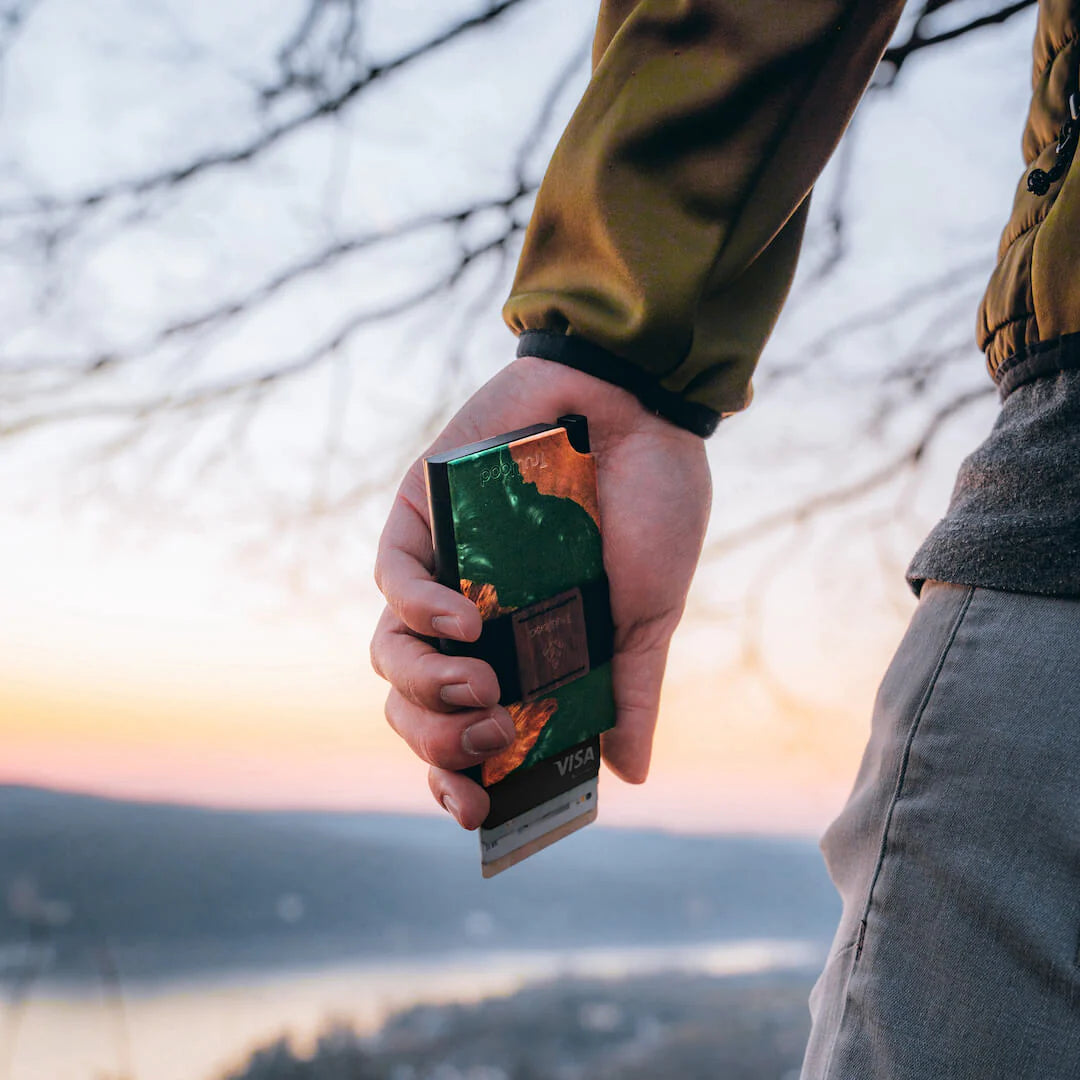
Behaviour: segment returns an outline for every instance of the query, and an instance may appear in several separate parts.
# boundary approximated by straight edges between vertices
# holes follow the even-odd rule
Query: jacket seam
[[[1034,312],[1026,310],[1025,311],[1009,318],[995,325],[989,332],[992,336],[1006,327],[1015,323],[1025,321],[1034,316]]]
[[[1065,37],[1059,45],[1051,50],[1046,62],[1040,69],[1035,77],[1034,82],[1040,82],[1053,65],[1059,55],[1080,39],[1080,32],[1075,31],[1071,34]]]
[[[1003,259],[1010,249],[1021,239],[1028,234],[1038,229],[1044,222],[1049,213],[1049,209],[1053,206],[1056,201],[1056,196],[1053,201],[1049,204],[1047,210],[1040,217],[1024,226],[1008,239],[1004,243],[1004,251],[1001,257]]]
[[[1012,325],[1017,323],[1029,321],[1035,317],[1034,311],[1025,311],[1025,312],[1009,318],[997,324],[992,328],[988,330],[987,335],[988,345],[1003,330]]]

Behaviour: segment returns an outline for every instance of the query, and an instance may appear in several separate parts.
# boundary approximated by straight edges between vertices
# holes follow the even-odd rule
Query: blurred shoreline
[[[837,899],[813,842],[772,837],[687,835],[650,830],[586,829],[492,881],[480,878],[476,840],[446,821],[381,814],[219,810],[162,804],[130,803],[32,788],[0,786],[0,1026],[12,1066],[2,1080],[81,1080],[101,1076],[156,1080],[218,1080],[228,1068],[241,1077],[259,1046],[283,1066],[276,1076],[324,1078],[319,1050],[350,1061],[351,1079],[423,1080],[439,1064],[442,1044],[399,1018],[425,1009],[465,1080],[553,1080],[596,1072],[675,1040],[687,1053],[723,1055],[694,995],[733,1011],[723,1029],[733,1038],[736,1012],[752,1027],[781,1008],[783,1031],[801,1031],[808,989],[836,926]],[[519,1072],[533,1004],[552,1026],[561,1015],[572,1037],[562,1058],[535,1075]],[[487,1047],[476,1059],[476,1011],[509,1009],[507,1022],[519,1035]],[[731,987],[744,980],[772,988],[742,1005]],[[798,1033],[784,1038],[783,1062],[791,1061]],[[585,996],[563,1017],[562,994]],[[394,1031],[406,1043],[376,1051]],[[559,1042],[553,1026],[539,1048]],[[590,1046],[612,1051],[594,1061]],[[319,1041],[332,1028],[332,1046]]]
[[[116,1069],[114,1044],[121,1024],[137,1080],[209,1080],[257,1047],[284,1042],[299,1059],[316,1053],[320,1036],[330,1029],[349,1032],[349,1039],[378,1040],[395,1018],[417,1009],[459,1009],[487,1000],[504,1000],[558,986],[608,987],[613,991],[648,982],[662,987],[692,979],[720,983],[763,976],[804,993],[825,955],[820,942],[761,940],[756,941],[703,942],[698,945],[477,952],[390,961],[376,960],[278,970],[229,970],[197,976],[124,980],[116,993],[90,979],[47,978],[38,983],[24,1006],[10,1080],[80,1080]],[[64,1040],[55,1039],[58,1030],[67,1032]]]

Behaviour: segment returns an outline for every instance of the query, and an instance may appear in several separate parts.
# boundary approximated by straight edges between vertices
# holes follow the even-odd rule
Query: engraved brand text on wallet
[[[485,486],[488,482],[515,477],[517,467],[514,461],[500,461],[480,471],[481,486]],[[520,459],[520,467],[535,470],[548,469],[548,463],[545,454],[539,451],[532,454],[522,455]]]
[[[542,634],[550,634],[563,629],[568,629],[571,625],[571,619],[568,613],[563,612],[552,614],[546,617],[533,621],[528,627],[529,637],[534,638]]]
[[[489,467],[481,470],[481,486],[485,486],[489,482],[513,476],[515,472],[515,466],[513,462],[499,462]]]
[[[529,454],[522,454],[519,459],[522,466],[531,469],[539,470],[548,468],[547,456],[541,451],[537,451]]]

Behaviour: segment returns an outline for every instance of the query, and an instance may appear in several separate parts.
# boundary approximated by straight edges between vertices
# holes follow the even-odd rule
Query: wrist
[[[632,392],[600,377],[543,357],[522,355],[509,364],[506,372],[518,385],[522,400],[531,400],[545,417],[577,412],[587,415],[596,443],[601,444],[633,434],[651,434],[699,448],[704,443],[701,436],[676,424],[664,415],[649,408]]]
[[[624,389],[641,402],[644,409],[662,416],[675,425],[702,437],[711,436],[719,421],[721,415],[707,405],[689,400],[680,393],[665,387],[656,375],[579,336],[548,330],[524,330],[519,337],[517,355],[553,361]]]

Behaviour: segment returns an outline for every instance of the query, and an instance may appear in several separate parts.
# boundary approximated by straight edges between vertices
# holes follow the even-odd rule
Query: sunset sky
[[[235,476],[218,489],[192,474],[167,497],[199,508],[175,520],[150,502],[114,500],[79,471],[83,432],[58,426],[31,440],[0,447],[0,782],[35,783],[133,797],[231,805],[337,807],[435,812],[422,767],[389,731],[382,718],[383,685],[367,670],[368,637],[380,609],[369,566],[389,491],[383,490],[334,524],[337,548],[302,532],[278,544],[272,515],[247,505],[234,518],[220,510],[239,500]],[[641,789],[602,779],[601,821],[683,828],[818,832],[838,809],[854,777],[877,682],[914,606],[900,575],[921,534],[944,509],[956,465],[993,422],[990,399],[961,416],[934,446],[915,485],[902,480],[858,510],[828,514],[808,533],[781,531],[729,558],[711,561],[696,581],[689,618],[675,640],[652,778]],[[1017,173],[1031,24],[1016,20],[910,72],[912,79],[857,119],[847,260],[823,290],[803,281],[761,365],[764,373],[807,359],[803,346],[849,320],[862,321],[817,379],[762,381],[750,414],[725,423],[710,445],[716,481],[714,540],[836,482],[854,482],[911,440],[928,403],[891,414],[876,442],[864,441],[874,405],[868,375],[899,350],[917,345],[926,327],[872,314],[927,277],[927,268],[989,263]],[[37,171],[76,191],[100,175],[130,173],[139,146],[169,159],[171,131],[154,127],[165,116],[186,136],[214,100],[209,77],[177,107],[137,108],[119,70],[153,64],[165,30],[146,21],[147,55],[129,47],[114,66],[87,36],[113,31],[66,24],[35,24],[7,64],[0,155],[33,159]],[[151,236],[94,264],[95,282],[63,309],[59,339],[73,327],[95,342],[101,327],[154,318],[177,298],[201,296],[216,258],[230,283],[240,271],[214,250],[220,193],[211,189],[196,220],[207,224],[206,252],[195,234]],[[369,122],[381,140],[345,200],[361,224],[385,224],[399,203],[414,207],[431,179],[396,162],[397,151],[443,158],[460,141],[447,183],[458,184],[486,168],[494,137],[470,154],[464,133],[438,122],[402,136],[392,121],[410,106],[387,95],[386,114]],[[419,376],[381,366],[343,422],[366,440],[356,460],[377,464],[382,433],[417,454]],[[234,365],[317,322],[334,297],[394,288],[394,274],[359,269],[224,348],[222,365]],[[243,249],[255,263],[275,245],[265,184],[230,207],[228,257]],[[201,63],[259,19],[258,5],[230,5],[230,26],[214,22],[220,4],[191,4],[185,39]],[[262,434],[267,462],[282,456],[322,400],[322,384],[280,399]],[[486,360],[467,368],[455,393],[475,384],[513,351],[493,305],[484,323]],[[977,274],[946,334],[968,341],[981,282]],[[299,173],[288,157],[270,171],[294,195],[329,180]],[[93,101],[126,103],[114,128],[86,136]],[[475,123],[494,124],[514,106],[488,94]],[[380,40],[389,52],[407,33],[408,4]],[[982,366],[973,345],[956,385],[978,385]],[[993,139],[969,120],[993,117]],[[40,70],[65,74],[43,89]],[[499,53],[500,70],[513,72],[513,56]],[[295,237],[281,224],[282,246]]]
[[[140,797],[246,805],[295,805],[433,810],[421,768],[388,730],[381,717],[383,686],[366,668],[366,632],[377,605],[373,598],[364,617],[319,616],[291,608],[272,592],[201,553],[196,543],[167,543],[143,553],[136,564],[47,519],[23,530],[5,529],[2,564],[20,571],[4,578],[5,597],[21,618],[5,622],[0,638],[0,732],[4,748],[0,778]],[[653,778],[644,788],[627,788],[611,777],[602,789],[606,822],[652,821],[671,826],[798,828],[817,822],[848,784],[872,688],[871,673],[888,650],[888,641],[875,642],[845,673],[846,707],[804,673],[800,688],[812,697],[785,710],[736,668],[715,673],[707,659],[708,640],[725,637],[691,625],[676,645]]]
[[[384,686],[367,668],[367,641],[380,605],[372,585],[347,608],[292,593],[281,580],[245,565],[225,538],[204,534],[159,535],[107,513],[97,521],[54,507],[41,507],[6,520],[0,530],[0,581],[8,614],[0,628],[0,781],[36,783],[136,798],[208,802],[216,805],[333,807],[437,812],[426,788],[425,770],[389,731],[381,715]],[[831,572],[815,586],[824,555],[813,549],[770,575],[762,641],[770,671],[764,675],[741,655],[748,629],[737,559],[702,573],[691,599],[691,611],[673,650],[652,777],[644,787],[628,787],[609,775],[602,785],[602,816],[607,824],[651,824],[699,830],[730,829],[815,832],[825,824],[851,786],[876,684],[913,602],[896,582],[875,585],[876,567],[867,564],[847,583]],[[866,588],[875,598],[870,609],[861,603]]]

